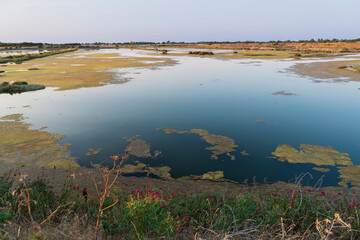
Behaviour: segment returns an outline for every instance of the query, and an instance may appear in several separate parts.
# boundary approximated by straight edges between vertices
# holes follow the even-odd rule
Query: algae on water
[[[126,148],[125,151],[129,153],[131,155],[141,158],[158,158],[162,153],[161,151],[157,150],[152,154],[151,153],[151,148],[150,144],[145,141],[138,138],[139,137],[141,136],[138,135],[131,137],[124,137],[125,140],[130,143]]]
[[[325,173],[331,171],[329,170],[331,169],[327,168],[313,167],[312,169],[316,171],[322,172]]]
[[[92,148],[89,148],[87,153],[85,154],[88,156],[95,155],[99,154],[99,152],[103,149],[101,148],[100,148],[96,150]]]
[[[132,164],[126,164],[122,167],[121,172],[124,174],[144,173],[152,174],[158,177],[163,179],[172,180],[173,178],[171,177],[170,172],[171,168],[167,166],[157,167],[151,167],[145,164],[141,163],[137,163],[136,165]]]
[[[353,165],[353,164],[347,153],[342,153],[330,147],[316,146],[318,145],[301,144],[299,151],[290,145],[285,144],[283,145],[279,145],[276,149],[272,154],[278,158],[278,160],[283,162],[286,161],[290,163],[311,163],[319,166],[326,165],[334,166],[337,165]]]
[[[340,175],[339,178],[343,180],[338,184],[342,186],[347,186],[347,183],[351,183],[351,185],[355,186],[360,187],[360,165],[351,165],[353,166],[339,167],[338,167]]]
[[[179,131],[174,129],[166,128],[160,128],[167,134],[176,133],[181,134],[188,133],[192,134],[196,134],[202,137],[203,140],[213,146],[207,147],[206,150],[208,150],[212,151],[212,154],[211,159],[218,159],[218,155],[226,154],[227,155],[232,159],[230,160],[235,160],[235,156],[230,154],[232,152],[236,151],[234,148],[238,147],[233,139],[229,138],[228,137],[219,135],[211,134],[206,130],[200,129],[193,129],[189,131]]]
[[[224,179],[224,172],[222,171],[215,171],[213,172],[208,172],[201,175],[193,175],[181,177],[179,180],[204,180],[219,181]]]
[[[72,157],[67,150],[67,146],[61,146],[56,144],[60,139],[65,138],[65,136],[38,130],[30,130],[29,128],[31,124],[23,122],[24,118],[22,114],[12,114],[0,118],[0,162],[6,164],[11,164],[17,166],[29,166],[36,165],[40,167],[72,169],[80,167],[76,162],[76,158]]]
[[[23,114],[12,114],[10,115],[4,116],[0,118],[0,120],[9,120],[18,121],[22,121],[26,119],[23,116]]]
[[[134,156],[142,158],[149,158],[152,156],[150,152],[150,144],[140,139],[137,139],[138,135],[136,136],[128,138],[126,136],[125,138],[130,144],[126,147],[125,151]]]
[[[5,153],[11,155],[19,154],[20,155],[26,155],[38,152],[39,151],[46,147],[54,144],[66,136],[35,130],[31,130],[28,128],[32,125],[21,121],[25,119],[21,114],[14,114],[2,117],[1,119],[6,121],[0,121],[0,154]]]
[[[290,163],[311,163],[320,166],[337,166],[339,174],[339,178],[342,180],[339,183],[340,186],[347,187],[349,182],[351,185],[360,187],[360,165],[353,165],[348,153],[342,153],[330,147],[324,147],[315,145],[301,144],[300,146],[300,150],[298,150],[289,145],[284,144],[277,147],[275,151],[272,154],[277,157],[279,161],[287,161]],[[313,170],[324,172],[331,171],[327,168],[314,167]]]

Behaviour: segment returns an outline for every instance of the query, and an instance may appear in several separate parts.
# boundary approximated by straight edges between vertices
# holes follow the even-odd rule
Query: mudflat
[[[323,62],[301,63],[296,64],[289,69],[289,71],[297,74],[302,76],[306,76],[314,78],[321,79],[328,82],[335,81],[360,81],[360,72],[345,70],[347,69],[341,68],[344,66],[349,66],[360,67],[360,57],[359,60],[332,61]]]
[[[117,54],[110,54],[94,51],[92,52],[79,51],[31,60],[21,64],[7,64],[6,71],[1,78],[2,81],[25,81],[31,84],[39,84],[48,87],[58,87],[58,90],[63,90],[76,89],[86,87],[96,87],[110,81],[116,80],[116,71],[111,69],[123,68],[142,67],[154,67],[174,64],[176,62],[168,58],[136,57],[122,57]],[[35,70],[28,70],[37,68]]]

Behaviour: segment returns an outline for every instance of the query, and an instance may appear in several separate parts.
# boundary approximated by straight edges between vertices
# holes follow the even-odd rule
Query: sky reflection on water
[[[360,101],[360,82],[338,83],[315,83],[310,79],[282,72],[297,61],[239,59],[226,61],[207,58],[187,57],[176,57],[180,64],[163,67],[157,70],[145,69],[119,69],[119,72],[127,73],[125,77],[135,77],[129,83],[65,91],[55,91],[51,88],[41,91],[17,95],[0,95],[0,110],[1,116],[14,113],[24,113],[34,130],[47,125],[47,131],[68,136],[61,143],[72,143],[70,150],[74,156],[79,157],[79,163],[88,166],[90,162],[96,163],[117,152],[123,151],[128,143],[122,137],[130,137],[139,134],[140,138],[150,143],[152,150],[161,150],[164,156],[158,160],[142,160],[142,162],[155,166],[165,165],[172,167],[171,176],[176,177],[193,174],[199,175],[209,171],[223,170],[226,178],[239,181],[256,176],[260,183],[265,176],[271,182],[278,180],[286,181],[308,170],[316,179],[324,174],[312,170],[313,164],[295,164],[283,163],[269,157],[279,144],[289,144],[297,148],[301,144],[308,144],[330,146],[339,151],[349,153],[354,164],[360,165],[360,113],[358,105]],[[205,150],[208,145],[198,135],[184,134],[166,134],[156,128],[172,128],[177,130],[204,129],[213,134],[222,135],[234,139],[237,145],[236,160],[232,162],[228,156],[221,156],[219,160],[210,159],[211,151]],[[336,168],[331,168],[330,172],[325,174],[324,185],[336,185],[338,181]],[[90,147],[103,149],[99,155],[84,156]],[[284,91],[297,94],[293,96],[272,95],[276,91]],[[244,149],[251,155],[245,157],[240,154]],[[117,50],[125,54],[127,50]],[[129,54],[134,55],[138,51],[133,51]],[[22,107],[31,104],[30,108]],[[129,163],[137,159],[132,158]]]

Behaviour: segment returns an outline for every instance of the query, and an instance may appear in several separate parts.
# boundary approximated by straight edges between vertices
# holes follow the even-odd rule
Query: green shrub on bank
[[[360,229],[359,217],[360,209],[360,198],[354,194],[351,198],[345,198],[340,191],[337,198],[329,198],[326,192],[322,191],[315,192],[311,189],[289,189],[283,193],[259,186],[238,196],[218,193],[212,194],[204,192],[190,193],[181,191],[167,192],[151,187],[124,184],[124,187],[108,195],[102,207],[103,213],[99,219],[103,234],[117,236],[125,239],[132,238],[149,238],[172,237],[183,234],[189,231],[202,231],[207,229],[217,233],[225,232],[229,233],[254,228],[262,228],[276,232],[279,227],[291,227],[291,233],[302,235],[306,233],[321,236],[319,226],[334,222],[333,226],[327,229],[335,236],[347,239],[358,239],[360,235],[356,229]],[[63,188],[55,191],[48,181],[44,180],[28,181],[24,179],[19,183],[10,178],[0,178],[0,222],[3,226],[4,231],[10,231],[12,224],[16,226],[33,222],[54,225],[76,219],[86,219],[80,227],[86,228],[90,226],[95,226],[98,216],[99,202],[97,198],[88,198],[88,189],[65,184]]]

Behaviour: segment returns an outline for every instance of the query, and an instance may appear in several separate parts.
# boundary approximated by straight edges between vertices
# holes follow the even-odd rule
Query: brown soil
[[[323,62],[301,63],[296,64],[287,70],[291,72],[298,74],[298,75],[316,78],[314,81],[319,82],[330,82],[353,81],[360,81],[360,72],[348,71],[349,70],[338,68],[344,66],[360,66],[360,60],[355,61],[335,61]]]

